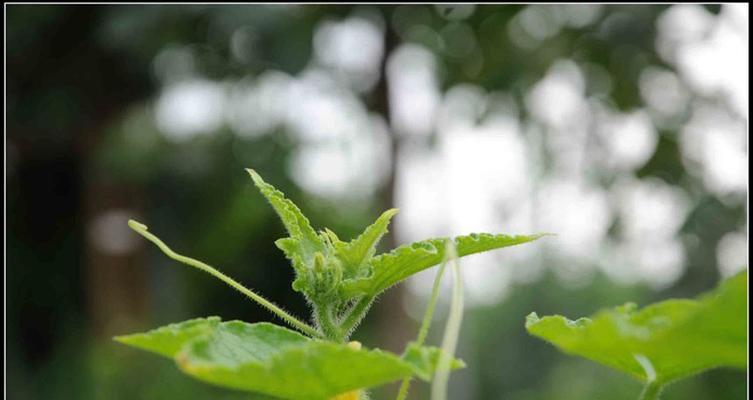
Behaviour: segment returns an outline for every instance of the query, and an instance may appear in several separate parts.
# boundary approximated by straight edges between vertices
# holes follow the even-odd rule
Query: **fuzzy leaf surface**
[[[324,245],[321,239],[311,226],[309,221],[295,204],[290,200],[285,197],[283,193],[270,184],[265,182],[254,170],[248,169],[247,171],[253,179],[254,183],[276,212],[282,221],[291,238],[284,239],[278,245],[294,263],[294,267],[299,268],[303,266],[299,264],[310,264],[313,260],[315,253],[323,251]]]
[[[343,292],[346,296],[369,295],[376,295],[410,276],[440,263],[445,259],[445,238],[440,238],[416,242],[398,247],[390,252],[373,257],[369,262],[371,273],[368,277],[343,282]],[[528,235],[511,235],[482,233],[463,236],[459,236],[454,239],[459,257],[534,241],[546,234]]]
[[[397,213],[397,209],[391,209],[386,211],[371,225],[365,229],[363,233],[348,243],[335,244],[338,258],[344,263],[347,272],[355,273],[362,264],[374,255],[376,246],[379,241],[388,231],[388,226],[393,216]]]
[[[199,337],[211,334],[220,323],[221,321],[219,317],[214,316],[212,317],[193,319],[178,323],[170,324],[145,333],[140,333],[115,337],[114,340],[144,350],[168,357],[174,357],[181,349],[185,344]]]
[[[534,312],[527,317],[526,326],[529,333],[553,344],[566,353],[590,359],[628,374],[643,382],[657,382],[663,384],[695,374],[710,368],[725,366],[739,368],[747,368],[747,339],[746,326],[747,272],[735,276],[722,283],[717,289],[694,300],[686,299],[672,299],[653,304],[639,310],[632,304],[602,311],[589,318],[583,318],[573,321],[558,315],[540,318]]]
[[[430,348],[418,348],[411,350],[409,357],[402,358],[394,354],[377,350],[355,349],[347,345],[311,339],[291,330],[268,323],[249,324],[241,321],[220,322],[217,316],[174,324],[145,333],[117,337],[118,341],[174,359],[182,371],[202,381],[229,388],[258,393],[289,399],[328,399],[338,394],[357,389],[376,386],[410,376],[429,379],[436,365],[438,350]],[[454,366],[462,366],[462,362],[456,360]]]

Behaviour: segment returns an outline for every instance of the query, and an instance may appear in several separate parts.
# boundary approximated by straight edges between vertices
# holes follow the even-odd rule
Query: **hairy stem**
[[[411,379],[410,377],[405,377],[402,381],[400,386],[396,400],[405,400],[409,391],[410,387]]]
[[[448,383],[451,366],[452,358],[456,348],[459,336],[462,321],[463,309],[463,287],[457,255],[457,251],[454,242],[447,240],[446,247],[446,253],[453,272],[453,288],[449,314],[443,337],[441,348],[442,349],[433,381],[431,391],[431,396],[432,400],[446,400],[447,396]]]
[[[374,296],[364,296],[356,302],[356,304],[349,310],[348,314],[343,321],[340,327],[345,336],[349,336],[355,328],[362,320],[369,309],[374,299]]]
[[[248,297],[276,315],[293,327],[310,336],[315,337],[321,337],[321,335],[316,329],[292,316],[273,303],[247,288],[238,282],[214,268],[200,261],[176,253],[157,237],[148,231],[148,227],[145,225],[133,220],[128,220],[129,227],[153,243],[172,259],[203,271],[219,279]]]
[[[441,281],[447,264],[447,259],[440,266],[434,280],[431,294],[429,300],[415,344],[422,346],[430,328],[438,298]],[[398,393],[397,400],[406,400],[412,378],[410,376],[404,378],[402,382]]]
[[[325,304],[315,304],[314,307],[316,319],[318,325],[324,338],[338,343],[345,342],[345,337],[342,330],[335,320],[331,305]]]

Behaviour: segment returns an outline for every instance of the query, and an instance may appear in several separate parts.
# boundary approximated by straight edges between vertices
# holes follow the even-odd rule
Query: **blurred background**
[[[429,237],[480,232],[529,233],[545,231],[559,234],[535,243],[463,259],[467,307],[458,351],[469,367],[452,375],[451,399],[636,399],[641,386],[627,377],[584,360],[568,357],[524,332],[524,316],[532,311],[577,317],[629,301],[644,304],[669,297],[698,295],[747,264],[748,70],[748,5],[601,6],[597,5],[474,6],[470,5],[341,6],[304,5],[190,6],[97,6],[7,5],[6,12],[7,392],[11,399],[246,399],[257,397],[208,386],[181,375],[171,362],[112,342],[111,337],[193,317],[212,315],[255,322],[273,318],[217,280],[172,262],[126,227],[127,219],[136,218],[180,252],[207,261],[301,317],[308,315],[304,300],[290,288],[292,269],[272,243],[285,231],[243,170],[250,166],[296,201],[317,228],[329,227],[345,238],[353,236],[389,206],[401,209],[383,248]],[[415,335],[435,270],[429,270],[384,294],[354,339],[399,352]],[[745,373],[718,369],[670,387],[665,399],[743,399],[746,392]],[[439,310],[431,341],[438,344],[447,303]],[[395,385],[374,390],[374,399],[395,398]],[[427,398],[426,385],[415,385],[412,399]]]

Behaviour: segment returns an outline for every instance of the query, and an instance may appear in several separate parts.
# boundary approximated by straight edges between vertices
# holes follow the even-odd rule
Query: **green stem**
[[[329,340],[340,343],[345,342],[345,338],[340,327],[334,322],[333,315],[330,305],[319,304],[315,304],[314,307],[317,323],[324,337]]]
[[[374,299],[374,296],[364,296],[349,310],[347,317],[343,321],[340,327],[345,336],[348,337],[359,323],[360,323],[369,309]]]
[[[308,335],[314,337],[321,337],[320,333],[314,328],[292,316],[270,301],[252,291],[233,279],[222,273],[216,269],[200,261],[176,253],[157,237],[148,231],[148,227],[145,225],[133,220],[128,220],[129,227],[153,243],[158,247],[169,257],[177,261],[196,268],[205,272],[219,279],[248,297],[270,311],[295,328]]]
[[[456,348],[459,337],[463,313],[463,287],[457,255],[457,251],[454,242],[447,240],[446,247],[446,251],[453,273],[453,287],[451,303],[447,321],[443,337],[440,356],[434,378],[432,383],[431,396],[431,400],[446,400],[447,396],[449,378],[451,367],[452,358]]]
[[[426,310],[424,314],[421,326],[419,330],[418,336],[415,342],[417,345],[422,346],[428,334],[433,317],[438,298],[441,281],[446,267],[446,259],[440,266],[434,279],[432,290]],[[412,378],[409,376],[404,378],[399,389],[397,400],[406,400]]]
[[[639,400],[659,400],[663,385],[655,381],[654,381],[646,384],[646,385],[640,395]]]
[[[396,400],[405,400],[409,391],[410,387],[411,380],[412,380],[410,376],[408,376],[403,379],[400,386],[398,394]]]
[[[446,267],[446,261],[440,267],[434,281],[431,294],[430,300],[427,306],[418,335],[416,342],[419,346],[422,346],[428,334],[433,318],[438,298],[441,281]]]

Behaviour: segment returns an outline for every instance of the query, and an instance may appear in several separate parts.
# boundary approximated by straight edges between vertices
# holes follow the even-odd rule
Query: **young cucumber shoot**
[[[276,245],[290,261],[295,272],[292,288],[304,296],[311,308],[311,324],[293,316],[259,294],[207,264],[175,252],[139,222],[129,220],[129,226],[155,245],[172,259],[205,272],[224,282],[278,317],[292,329],[268,323],[248,323],[240,321],[221,321],[219,317],[200,318],[169,325],[148,332],[115,337],[117,341],[173,359],[183,372],[197,379],[220,386],[287,399],[338,400],[367,399],[365,389],[401,379],[404,383],[399,395],[405,397],[411,379],[436,380],[431,392],[435,398],[445,398],[448,370],[463,367],[463,362],[452,357],[461,320],[462,296],[457,258],[473,254],[534,241],[544,235],[473,234],[454,238],[436,238],[401,246],[387,253],[375,255],[377,244],[388,231],[388,226],[397,209],[388,210],[352,241],[342,241],[332,230],[315,231],[299,208],[281,192],[266,182],[254,170],[248,169],[253,182],[281,219],[289,236],[275,241]],[[412,275],[436,265],[452,263],[455,282],[449,320],[442,349],[423,345],[438,292],[436,284],[418,340],[409,344],[403,354],[399,355],[377,349],[367,349],[349,339],[352,333],[366,315],[378,295]]]

